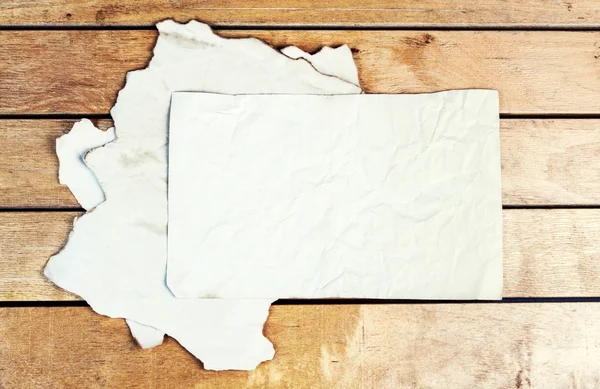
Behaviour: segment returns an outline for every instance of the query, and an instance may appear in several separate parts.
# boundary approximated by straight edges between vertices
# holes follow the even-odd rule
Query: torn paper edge
[[[318,71],[323,74],[336,77],[340,79],[360,87],[358,70],[353,58],[352,52],[348,45],[344,45],[334,48],[328,46],[322,47],[316,54],[310,54],[302,50],[295,46],[289,46],[280,50],[283,54],[293,59],[303,59],[307,61]]]
[[[137,342],[143,349],[147,349],[155,347],[163,343],[165,333],[159,330],[154,328],[137,322],[129,319],[125,319],[127,324],[128,325],[133,336]]]

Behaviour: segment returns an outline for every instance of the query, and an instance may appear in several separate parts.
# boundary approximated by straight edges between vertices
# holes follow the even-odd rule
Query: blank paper
[[[465,90],[415,95],[232,95],[180,92],[172,94],[169,135],[168,214],[168,252],[167,285],[178,298],[335,298],[454,299],[500,299],[502,294],[502,232],[498,93],[490,90]]]

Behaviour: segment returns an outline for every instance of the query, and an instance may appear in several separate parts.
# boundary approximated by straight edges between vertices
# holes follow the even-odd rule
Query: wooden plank
[[[512,114],[600,114],[600,42],[600,32],[532,31],[318,31],[259,30],[253,31],[219,31],[223,35],[230,37],[256,36],[277,47],[293,44],[312,52],[324,45],[349,44],[354,51],[362,85],[368,93],[416,93],[468,88],[492,88],[500,91],[501,112]],[[156,35],[154,31],[74,31],[0,31],[0,104],[0,114],[73,113],[107,113],[123,83],[126,71],[144,67],[149,58]]]
[[[503,211],[504,268],[504,297],[600,297],[600,263],[598,259],[600,255],[600,209],[513,209]]]
[[[89,308],[36,308],[0,309],[0,360],[0,387],[12,388],[55,387],[84,388],[305,388],[560,388],[597,388],[600,378],[600,304],[586,303],[525,304],[364,305],[273,306],[264,333],[276,346],[275,360],[260,365],[254,372],[232,371],[218,372],[202,370],[200,363],[171,339],[155,349],[143,350],[134,344],[124,322],[94,314]]]
[[[199,19],[211,24],[223,26],[256,25],[312,26],[321,25],[345,27],[366,26],[404,27],[442,26],[451,27],[596,27],[600,24],[600,11],[596,0],[573,0],[569,1],[537,0],[524,2],[517,0],[462,0],[450,2],[435,0],[328,0],[315,2],[310,0],[264,0],[257,2],[234,0],[199,1],[195,0],[159,1],[141,0],[75,1],[59,0],[23,2],[17,0],[0,2],[0,26],[31,25],[71,26],[76,25],[136,25],[149,26],[162,19],[173,18],[182,22],[191,19]]]
[[[503,201],[504,205],[600,205],[600,200],[600,149],[600,120],[587,119],[577,120],[521,120],[507,119],[501,121],[501,142]],[[71,128],[75,120],[0,120],[0,160],[4,161],[0,168],[0,207],[9,208],[45,207],[50,208],[79,208],[78,204],[66,187],[58,183],[57,176],[58,163],[55,153],[55,139]],[[95,123],[104,129],[111,125],[110,121],[102,120]]]
[[[600,263],[598,259],[600,252],[600,209],[511,209],[503,211],[504,225],[504,297],[589,297],[600,296]],[[0,212],[0,300],[20,301],[39,300],[77,300],[77,296],[62,291],[43,278],[42,270],[48,258],[60,249],[69,232],[74,218],[79,213],[69,212]]]
[[[53,254],[59,251],[66,241],[74,219],[80,213],[72,212],[46,212],[40,213],[10,212],[0,214],[0,300],[11,301],[34,300],[76,300],[80,298],[57,287],[45,278],[42,271],[48,258]]]
[[[550,205],[555,204],[568,205],[596,205],[600,203],[600,178],[600,120],[501,120],[501,146],[503,203],[507,205]]]

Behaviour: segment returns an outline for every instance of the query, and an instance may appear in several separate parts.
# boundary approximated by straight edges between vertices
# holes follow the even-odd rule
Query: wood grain
[[[501,119],[501,144],[503,203],[510,206],[545,205],[600,205],[600,120],[587,119],[561,120],[547,119],[527,120]],[[3,163],[0,167],[0,208],[79,208],[79,204],[65,186],[59,184],[57,178],[58,163],[55,153],[55,139],[70,130],[75,120],[0,120],[0,159]],[[112,124],[107,120],[100,120],[95,122],[103,130]]]
[[[273,306],[264,333],[276,346],[275,360],[261,364],[254,372],[217,372],[202,370],[201,364],[171,339],[155,349],[143,350],[134,344],[123,321],[94,314],[89,308],[32,308],[0,309],[0,361],[0,387],[11,388],[248,388],[508,388],[597,388],[600,381],[600,305],[587,303],[524,304],[364,305]]]
[[[42,270],[49,256],[59,251],[65,242],[71,230],[74,219],[80,213],[72,212],[49,212],[39,213],[17,212],[0,213],[0,300],[9,301],[38,300],[76,300],[80,298],[57,287],[43,276]]]
[[[309,0],[264,0],[259,2],[235,0],[216,0],[212,1],[184,0],[172,1],[168,0],[80,1],[56,0],[23,2],[15,0],[0,2],[0,26],[31,25],[62,26],[85,25],[126,25],[149,26],[162,19],[173,18],[182,22],[191,19],[199,19],[211,24],[222,26],[244,25],[325,26],[353,27],[360,26],[411,27],[435,26],[458,27],[597,27],[600,23],[600,11],[596,0],[574,0],[568,1],[542,0],[525,1],[513,0],[463,0],[448,2],[433,0],[326,0],[317,2]]]
[[[600,209],[511,209],[503,211],[504,227],[504,297],[600,297]],[[74,212],[9,212],[0,214],[0,300],[19,301],[52,300],[77,300],[77,296],[61,290],[43,278],[42,270],[48,258],[60,249],[71,228],[73,219],[79,214]]]
[[[504,297],[600,297],[600,209],[512,209],[503,211],[504,269]]]
[[[579,205],[587,206],[600,204],[600,188],[595,188],[600,181],[600,120],[501,120],[501,146],[503,203],[507,205]]]
[[[284,30],[224,31],[218,33],[230,37],[256,36],[277,47],[293,44],[312,52],[324,45],[336,46],[346,42],[353,49],[362,85],[368,93],[419,93],[451,89],[480,88],[498,89],[500,93],[501,112],[507,114],[600,114],[600,32],[534,31],[296,31]],[[0,114],[60,114],[107,113],[123,83],[126,71],[145,67],[157,34],[152,31],[82,31],[78,30],[22,31],[0,31],[0,110]]]

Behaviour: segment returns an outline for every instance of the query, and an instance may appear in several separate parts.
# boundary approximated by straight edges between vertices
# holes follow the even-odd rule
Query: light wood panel
[[[569,1],[539,0],[520,1],[516,0],[461,0],[449,2],[434,0],[326,0],[322,1],[306,0],[265,0],[261,1],[221,0],[206,1],[194,0],[171,0],[78,1],[58,0],[25,2],[15,0],[0,2],[0,25],[138,25],[149,26],[160,20],[173,17],[180,22],[195,18],[212,24],[224,26],[238,25],[335,26],[378,26],[397,27],[426,26],[493,27],[505,26],[514,27],[588,27],[600,25],[600,11],[596,0],[573,0]]]
[[[264,333],[274,344],[277,351],[274,360],[262,364],[252,372],[210,372],[202,369],[201,364],[172,340],[152,350],[143,350],[134,344],[123,321],[95,315],[89,308],[34,308],[0,309],[0,387],[13,388],[167,388],[445,388],[596,388],[600,379],[600,305],[587,303],[521,304],[367,305],[273,306]]]
[[[80,214],[75,212],[8,212],[0,214],[0,301],[53,300],[76,300],[80,298],[57,287],[45,278],[42,271],[48,258],[59,250],[66,241],[74,220]]]
[[[513,209],[503,211],[504,268],[504,297],[600,297],[600,209]]]
[[[600,120],[585,119],[579,120],[521,120],[507,119],[501,121],[501,141],[503,204],[508,205],[600,205]],[[55,208],[80,207],[66,186],[60,185],[57,179],[58,162],[55,153],[55,139],[70,130],[75,120],[0,120],[0,160],[4,161],[0,167],[0,207],[11,208],[42,207]],[[109,128],[111,121],[100,120],[95,123],[102,129]]]
[[[503,203],[507,205],[600,205],[600,120],[501,120],[501,146]]]
[[[504,297],[596,297],[600,295],[600,210],[576,209],[512,209],[503,211],[504,225]],[[45,279],[41,271],[50,255],[58,251],[65,240],[78,213],[66,212],[0,212],[0,300],[22,301],[37,300],[77,300],[77,296],[61,290]]]
[[[501,112],[515,114],[546,114],[551,113],[600,114],[600,32],[514,31],[309,31],[264,30],[260,31],[218,31],[228,37],[256,36],[277,47],[293,44],[312,52],[324,45],[336,46],[346,42],[353,49],[363,88],[370,93],[419,93],[450,89],[487,88],[500,90]],[[107,113],[123,83],[126,71],[145,67],[157,34],[152,31],[52,31],[0,31],[0,76],[0,114],[67,113]]]

